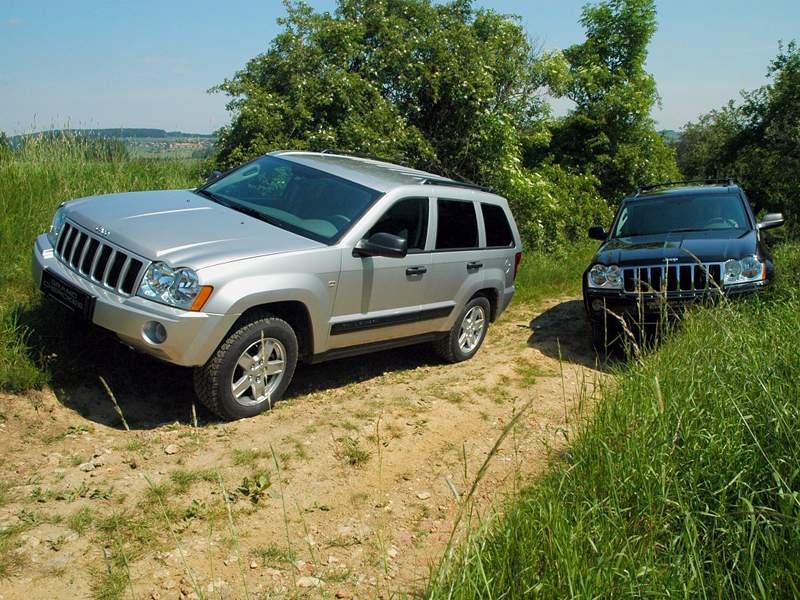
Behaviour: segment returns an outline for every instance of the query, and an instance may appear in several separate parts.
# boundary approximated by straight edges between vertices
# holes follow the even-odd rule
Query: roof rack
[[[637,197],[641,192],[663,187],[669,187],[690,184],[723,185],[730,186],[737,185],[733,177],[728,177],[726,178],[711,178],[665,182],[645,185],[638,188],[636,193]]]
[[[495,193],[494,189],[489,187],[483,186],[469,182],[453,180],[452,179],[434,178],[426,178],[421,181],[421,185],[435,185],[466,188],[491,193]]]

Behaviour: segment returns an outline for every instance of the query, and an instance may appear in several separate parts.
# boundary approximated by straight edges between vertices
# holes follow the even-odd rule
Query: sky
[[[285,13],[279,0],[138,0],[134,2],[95,0],[0,0],[0,129],[12,134],[57,127],[150,127],[206,134],[230,122],[224,95],[207,93],[208,89],[231,76],[251,58],[266,50],[279,29],[275,19]],[[659,28],[651,44],[647,68],[655,76],[663,104],[652,113],[660,128],[678,129],[701,114],[718,107],[745,90],[764,85],[768,61],[778,53],[778,40],[800,39],[800,0],[657,0]],[[583,0],[475,0],[475,6],[519,16],[532,40],[547,49],[563,48],[585,39],[579,21]],[[307,0],[317,10],[333,10],[335,0]],[[565,111],[563,101],[554,108]]]

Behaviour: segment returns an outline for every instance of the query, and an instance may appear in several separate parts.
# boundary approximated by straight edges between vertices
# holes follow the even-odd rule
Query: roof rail
[[[669,187],[690,184],[723,185],[730,186],[737,185],[733,177],[728,177],[726,178],[710,178],[689,180],[664,182],[660,183],[650,184],[638,187],[636,194],[637,196],[642,192],[662,187]]]
[[[412,169],[412,167],[388,158],[375,155],[363,154],[358,154],[332,148],[325,148],[319,154],[325,154],[345,156],[352,158],[377,161],[393,164],[410,169]]]
[[[423,185],[435,185],[466,188],[491,193],[495,193],[494,188],[483,186],[469,182],[453,180],[452,179],[434,178],[427,178],[419,182]]]

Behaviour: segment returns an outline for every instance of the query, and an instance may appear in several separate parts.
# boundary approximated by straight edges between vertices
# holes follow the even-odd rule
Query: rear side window
[[[468,201],[446,200],[440,198],[437,202],[438,210],[438,225],[436,239],[436,250],[478,248],[478,228],[474,204]]]
[[[495,205],[482,203],[481,207],[486,233],[486,239],[487,247],[509,247],[514,245],[513,235],[507,218],[505,212],[502,207]]]

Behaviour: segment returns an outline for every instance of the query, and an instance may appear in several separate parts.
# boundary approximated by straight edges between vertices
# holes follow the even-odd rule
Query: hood
[[[264,222],[213,202],[188,190],[156,191],[123,193],[89,197],[67,203],[64,216],[91,231],[100,226],[109,232],[105,239],[152,261],[163,261],[175,267],[186,266],[196,269],[230,261],[282,252],[305,250],[324,246],[320,243]]]
[[[649,265],[662,263],[666,258],[674,258],[678,262],[695,262],[695,256],[703,262],[723,262],[729,259],[737,259],[757,253],[758,240],[756,231],[733,230],[712,230],[693,232],[677,232],[653,235],[611,239],[602,245],[595,256],[594,263],[625,265]]]

